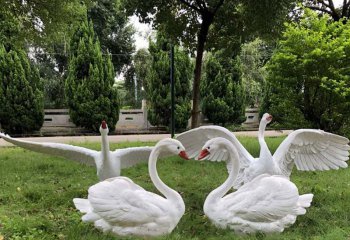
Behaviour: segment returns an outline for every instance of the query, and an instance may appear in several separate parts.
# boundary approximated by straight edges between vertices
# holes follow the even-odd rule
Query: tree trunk
[[[197,52],[196,59],[194,74],[193,91],[193,104],[191,116],[191,129],[195,128],[199,126],[199,115],[200,111],[199,107],[200,101],[200,84],[202,67],[203,55],[205,43],[207,39],[209,28],[213,21],[213,15],[208,13],[202,15],[203,20],[201,26],[200,30],[198,34]]]

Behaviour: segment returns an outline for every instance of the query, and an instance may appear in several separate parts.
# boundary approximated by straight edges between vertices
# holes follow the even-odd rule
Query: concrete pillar
[[[141,108],[143,112],[144,123],[143,126],[144,129],[149,129],[148,121],[147,106],[147,102],[144,98],[142,101],[142,106]]]

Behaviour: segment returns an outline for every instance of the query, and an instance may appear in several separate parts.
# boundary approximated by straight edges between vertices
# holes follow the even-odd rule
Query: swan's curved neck
[[[265,143],[264,139],[264,135],[267,124],[266,122],[261,121],[259,125],[259,129],[258,134],[259,143],[261,142],[259,141],[264,141]]]
[[[265,141],[264,136],[265,131],[267,123],[262,121],[261,120],[259,127],[258,137],[260,148],[260,159],[267,159],[272,158],[271,152],[270,151]]]
[[[221,198],[230,190],[233,185],[234,182],[237,177],[239,170],[240,165],[239,164],[239,157],[235,149],[230,145],[225,143],[225,147],[228,151],[229,157],[228,161],[232,162],[231,166],[232,166],[229,173],[229,176],[223,184],[211,192],[206,199],[204,205],[204,211],[212,204],[216,202]]]
[[[159,178],[158,173],[156,168],[156,164],[160,153],[160,149],[156,147],[155,147],[151,153],[149,159],[148,165],[150,178],[155,186],[167,199],[177,201],[175,200],[181,199],[182,203],[183,201],[181,195],[177,192],[169,187]]]
[[[101,139],[102,137],[101,144],[101,151],[103,162],[104,165],[109,159],[109,154],[110,150],[108,138],[107,134],[101,134]]]

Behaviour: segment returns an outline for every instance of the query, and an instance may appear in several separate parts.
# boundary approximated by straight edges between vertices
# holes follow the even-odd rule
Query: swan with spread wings
[[[240,163],[239,173],[234,183],[233,187],[237,189],[257,176],[264,173],[282,175],[289,177],[294,166],[299,170],[305,171],[326,170],[344,168],[348,166],[346,162],[349,158],[349,141],[347,138],[320,130],[312,129],[301,129],[291,132],[277,149],[275,153],[272,155],[264,139],[264,134],[267,124],[271,122],[272,118],[271,114],[265,113],[262,118],[259,127],[258,139],[260,146],[260,154],[259,158],[254,158],[243,146],[238,140],[234,134],[225,128],[218,126],[204,126],[187,131],[177,136],[177,138],[186,148],[190,158],[197,158],[201,148],[207,140],[217,137],[222,137],[228,139],[238,151]],[[223,151],[218,151],[214,154],[207,157],[210,160],[217,161],[227,157],[227,153]]]
[[[153,147],[131,147],[123,149],[118,149],[114,151],[110,151],[108,137],[109,128],[106,122],[102,121],[100,128],[101,138],[101,152],[86,148],[67,144],[44,142],[37,142],[22,140],[10,137],[10,136],[0,132],[0,137],[9,142],[20,147],[33,151],[62,157],[72,160],[91,165],[95,165],[97,169],[97,175],[101,181],[108,178],[119,176],[122,168],[129,167],[141,162],[147,162],[150,154]]]

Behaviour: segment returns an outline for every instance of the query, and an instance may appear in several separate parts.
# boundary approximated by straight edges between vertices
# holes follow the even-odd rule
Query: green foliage
[[[0,42],[5,48],[8,52],[12,47],[20,48],[23,47],[23,42],[24,40],[22,35],[21,37],[21,32],[23,29],[21,28],[19,19],[15,18],[15,17],[11,12],[4,9],[0,8]]]
[[[138,83],[135,74],[135,69],[134,65],[131,65],[126,72],[124,77],[125,77],[124,83],[125,93],[126,93],[122,100],[122,106],[131,106],[134,108],[140,108],[141,104],[141,98],[140,100],[138,93],[141,91],[138,91]]]
[[[349,67],[350,57],[350,23],[344,24],[340,22],[330,22],[328,17],[320,17],[315,13],[306,9],[305,14],[299,23],[293,23],[287,24],[287,28],[277,50],[274,54],[268,66],[268,89],[263,107],[263,111],[269,111],[278,123],[292,127],[298,128],[307,127],[319,128],[334,132],[339,132],[349,119],[350,114],[348,110],[350,105],[350,99],[345,97],[350,90],[349,81],[350,71]]]
[[[256,39],[241,46],[241,51],[239,55],[240,64],[242,73],[242,83],[243,83],[246,100],[246,104],[253,107],[259,105],[263,96],[263,87],[265,83],[266,73],[264,66],[267,60],[272,55],[271,51],[271,47],[268,46],[266,42],[257,37]]]
[[[64,93],[64,79],[62,75],[55,69],[55,62],[49,55],[45,54],[39,54],[35,56],[36,62],[35,66],[38,67],[40,76],[43,80],[44,90],[44,108],[53,108],[57,109],[66,107],[65,102],[66,104]]]
[[[238,49],[239,44],[250,37],[275,35],[279,33],[279,29],[293,7],[294,1],[287,0],[259,1],[228,1],[222,0],[218,1],[206,0],[195,1],[173,0],[152,0],[146,1],[124,0],[124,4],[129,14],[131,15],[136,13],[143,22],[151,22],[157,29],[162,28],[169,38],[186,46],[191,52],[196,54],[196,59],[193,82],[193,99],[191,127],[197,127],[199,123],[198,119],[199,115],[200,92],[201,70],[204,50],[216,50],[229,49],[230,52]]]
[[[119,103],[117,89],[113,87],[115,74],[111,60],[109,55],[103,56],[101,52],[100,45],[98,40],[94,33],[92,22],[88,23],[85,19],[77,29],[71,41],[71,55],[68,75],[65,86],[65,91],[71,119],[76,125],[81,126],[94,131],[98,131],[101,121],[106,120],[111,130],[114,129],[119,116]]]
[[[51,1],[24,1],[0,0],[0,43],[4,44],[6,49],[9,50],[8,43],[11,45],[15,45],[20,48],[31,46],[32,47],[38,47],[45,51],[54,53],[61,52],[58,54],[54,54],[58,60],[65,59],[63,50],[65,42],[70,34],[72,29],[77,20],[81,18],[86,11],[85,2],[90,2],[90,0],[73,0]],[[5,40],[1,38],[3,32],[6,36]],[[62,49],[57,49],[58,47],[62,47]]]
[[[222,5],[217,1],[208,0],[194,1],[187,1],[192,6],[190,7],[181,0],[151,0],[147,1],[125,0],[123,2],[127,11],[131,15],[136,13],[143,22],[152,22],[156,28],[161,27],[172,40],[180,42],[184,44],[194,53],[197,49],[197,43],[194,39],[198,40],[199,31],[203,22],[203,18],[207,18],[209,12],[214,12],[215,7],[218,7],[213,24],[209,31],[207,41],[206,49],[210,49],[214,48],[217,50],[230,48],[237,49],[237,44],[244,42],[252,36],[276,36],[283,27],[283,23],[291,9],[295,6],[295,1],[286,0],[260,1],[223,1]]]
[[[208,54],[205,65],[205,72],[201,86],[202,108],[203,113],[209,120],[215,124],[238,123],[244,119],[244,93],[241,81],[241,75],[239,63],[238,61],[228,57],[223,57],[221,52],[217,52],[213,54]]]
[[[117,55],[112,55],[111,58],[114,68],[119,73],[125,65],[130,65],[132,58],[132,54],[134,51],[134,42],[133,35],[135,31],[132,26],[133,25],[128,24],[128,19],[124,10],[121,5],[121,0],[116,0],[112,1],[106,0],[100,0],[92,2],[88,9],[88,19],[92,20],[94,26],[94,30],[100,41],[102,51],[106,54],[108,52]]]
[[[8,133],[21,133],[32,132],[40,129],[44,121],[43,104],[43,89],[41,80],[38,71],[30,62],[26,54],[23,50],[14,50],[6,51],[5,47],[0,44],[0,123],[2,128]]]
[[[44,239],[49,240],[76,240],[80,239],[93,240],[124,240],[141,239],[134,237],[116,237],[109,234],[105,234],[94,228],[93,224],[81,222],[82,213],[75,209],[72,199],[77,197],[86,198],[89,187],[98,181],[95,168],[84,165],[61,158],[36,153],[18,148],[2,148],[0,152],[0,169],[2,177],[0,181],[0,218],[1,226],[0,233],[5,239],[14,240]],[[298,187],[299,194],[313,193],[315,195],[312,203],[306,214],[298,217],[296,222],[282,233],[274,234],[259,234],[244,236],[237,235],[228,230],[223,230],[215,227],[203,213],[203,204],[208,193],[221,184],[227,177],[227,171],[224,163],[205,161],[185,161],[177,157],[159,159],[157,166],[158,172],[161,179],[172,188],[181,193],[186,205],[186,211],[178,225],[171,234],[156,239],[163,240],[198,240],[202,239],[219,240],[292,240],[301,239],[324,240],[334,239],[339,240],[348,239],[350,230],[349,222],[350,202],[350,196],[349,187],[346,183],[350,177],[350,168],[336,171],[312,172],[293,171],[291,179]],[[123,169],[123,176],[128,177],[148,191],[157,192],[149,177],[147,163],[142,163],[131,168]],[[239,139],[249,152],[253,153],[255,157],[259,155],[259,145],[257,139],[243,137]],[[111,149],[123,147],[153,145],[152,143],[125,143],[121,144],[111,144]],[[273,152],[284,138],[267,138],[267,143]],[[94,149],[100,149],[100,143],[84,143],[79,145]]]
[[[145,88],[146,82],[146,77],[151,67],[152,62],[152,58],[150,54],[147,49],[139,49],[133,57],[133,61],[125,75],[125,89],[127,94],[123,100],[124,104],[122,105],[128,105],[134,108],[140,108],[142,100],[145,98],[143,89]]]
[[[145,89],[149,106],[149,120],[152,125],[170,126],[171,104],[170,73],[170,58],[169,60],[170,45],[168,41],[159,32],[155,43],[151,42],[149,50],[152,57],[152,66],[147,76],[145,87]],[[190,114],[191,107],[190,102],[191,95],[190,86],[190,81],[193,70],[193,66],[191,60],[185,52],[179,47],[175,47],[174,55],[175,67],[174,71],[175,89],[175,125],[176,129],[182,129],[186,128]]]

